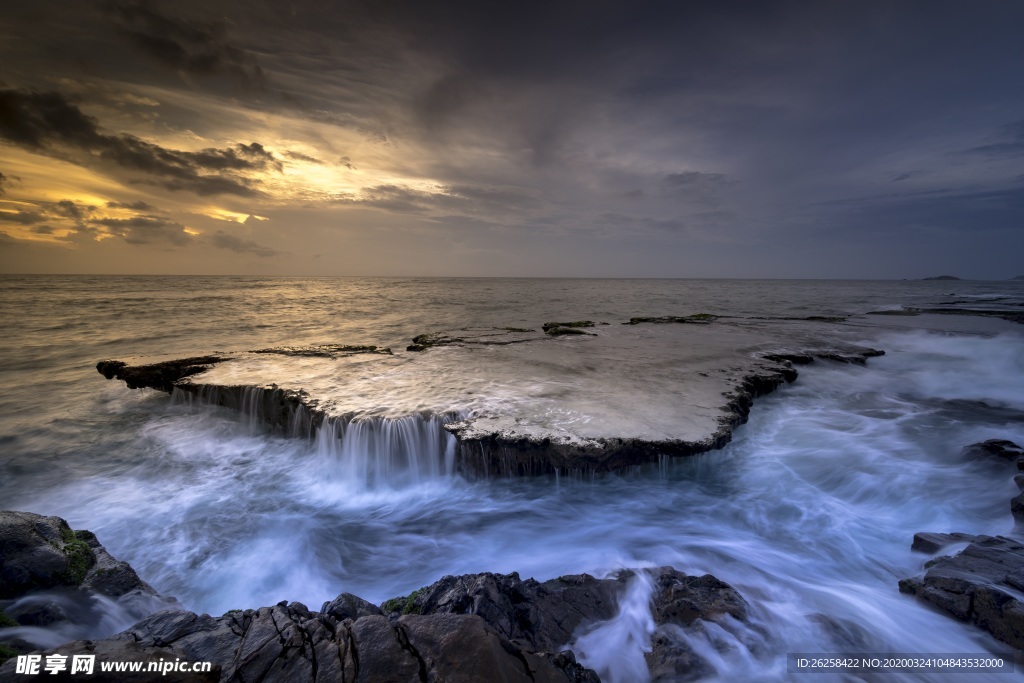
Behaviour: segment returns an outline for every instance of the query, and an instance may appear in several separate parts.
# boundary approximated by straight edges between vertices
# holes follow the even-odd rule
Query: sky
[[[142,2],[131,0],[0,1],[0,273],[648,277],[917,278],[945,274],[980,280],[1024,276],[1024,4],[1018,1],[664,2],[471,2],[274,0]]]

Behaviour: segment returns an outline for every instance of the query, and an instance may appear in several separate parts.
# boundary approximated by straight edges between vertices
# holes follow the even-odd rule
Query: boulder
[[[1024,651],[1024,604],[1018,597],[1024,589],[1024,545],[1015,540],[1000,536],[979,536],[956,556],[938,558],[930,562],[922,576],[900,580],[899,589],[931,604],[957,618],[974,624],[987,631],[1000,640]]]
[[[974,457],[989,457],[993,456],[1006,459],[1011,459],[1015,461],[1019,458],[1024,457],[1024,450],[1014,442],[1008,440],[996,439],[992,439],[982,442],[976,443],[966,447],[965,454]]]
[[[28,512],[0,511],[0,599],[18,598],[33,590],[67,587],[71,587],[112,598],[117,598],[136,591],[156,596],[156,591],[142,580],[130,566],[113,558],[90,531],[73,531],[65,520],[59,517],[47,517]]]

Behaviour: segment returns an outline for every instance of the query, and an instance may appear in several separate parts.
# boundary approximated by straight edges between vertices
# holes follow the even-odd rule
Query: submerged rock
[[[994,456],[1002,458],[1015,460],[1024,456],[1024,449],[1012,441],[1000,439],[991,439],[983,442],[976,443],[969,446],[965,449],[965,453],[969,456],[974,457],[981,457]]]
[[[528,328],[506,327],[482,327],[480,328],[463,328],[456,334],[445,332],[423,333],[412,338],[412,344],[407,347],[406,351],[421,352],[433,347],[445,346],[504,345],[534,341],[538,336],[524,336],[536,332]]]
[[[704,324],[708,324],[718,319],[719,316],[707,313],[699,313],[686,316],[669,316],[647,317],[633,317],[624,325],[635,325],[644,323],[663,324],[677,323]]]

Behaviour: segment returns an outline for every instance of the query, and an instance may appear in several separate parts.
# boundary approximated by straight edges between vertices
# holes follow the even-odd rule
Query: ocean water
[[[967,459],[962,447],[992,437],[1024,442],[1024,327],[995,319],[954,316],[863,316],[870,311],[953,305],[1022,310],[1024,283],[692,280],[596,280],[4,277],[0,279],[0,373],[0,507],[65,517],[74,528],[92,529],[115,557],[128,561],[147,582],[192,610],[214,614],[295,599],[315,608],[345,590],[377,603],[453,574],[495,570],[545,579],[568,573],[608,574],[622,567],[672,566],[691,574],[711,573],[736,587],[751,604],[751,624],[728,623],[678,635],[714,667],[705,680],[800,680],[786,671],[786,652],[1004,652],[1006,646],[897,592],[897,580],[918,573],[929,557],[909,551],[915,531],[1011,534],[1012,464]],[[451,474],[451,443],[438,418],[418,416],[364,424],[341,435],[289,439],[256,426],[245,415],[107,381],[94,370],[98,359],[137,356],[171,357],[290,344],[378,344],[401,350],[416,333],[470,326],[538,326],[547,320],[623,320],[640,315],[685,315],[699,312],[748,317],[854,316],[838,327],[841,337],[887,350],[863,367],[824,362],[801,368],[799,381],[759,400],[729,446],[704,455],[598,476],[580,473],[517,479],[467,479]],[[651,588],[640,578],[622,599],[622,618],[575,637],[576,652],[609,681],[644,681],[643,653],[653,628],[646,602]],[[101,636],[130,625],[147,607],[98,606],[103,618],[81,629],[21,634],[51,646],[68,637]],[[371,451],[398,463],[368,479],[357,455]],[[580,368],[552,368],[552,382]],[[885,680],[933,680],[904,673]]]

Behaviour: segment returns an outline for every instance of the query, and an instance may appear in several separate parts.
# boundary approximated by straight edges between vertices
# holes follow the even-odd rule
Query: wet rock
[[[545,330],[545,333],[551,336],[575,335],[594,336],[594,333],[589,333],[576,327],[555,327]]]
[[[0,515],[0,599],[13,601],[5,610],[8,618],[13,618],[20,625],[45,626],[62,621],[78,622],[87,618],[96,596],[129,602],[147,601],[155,604],[174,604],[173,599],[159,597],[155,590],[141,579],[129,565],[112,557],[90,531],[72,531],[66,521],[58,517],[48,517],[26,512],[2,511]]]
[[[808,620],[818,625],[822,632],[834,645],[837,652],[874,652],[885,651],[886,645],[882,640],[855,622],[818,613],[808,615]]]
[[[865,365],[868,358],[885,355],[884,350],[874,349],[867,349],[848,353],[844,352],[824,352],[814,354],[819,358],[844,363]]]
[[[946,547],[959,543],[970,542],[976,540],[978,536],[969,534],[959,533],[941,533],[919,532],[914,535],[911,548],[913,551],[930,554],[936,553]]]
[[[999,439],[992,439],[977,443],[968,446],[965,450],[965,454],[971,457],[982,457],[993,456],[1002,458],[1015,460],[1024,456],[1024,449],[1012,441]]]
[[[354,620],[363,616],[382,615],[381,610],[375,605],[357,596],[347,593],[342,593],[334,600],[323,605],[321,612],[330,616],[339,621],[350,619]]]
[[[814,356],[804,353],[776,353],[774,354],[766,354],[762,357],[773,362],[788,363],[803,365],[814,363]]]
[[[635,325],[644,323],[659,324],[669,324],[673,323],[692,324],[708,324],[717,320],[719,316],[706,313],[698,313],[687,316],[669,316],[647,317],[633,317],[627,322],[622,324],[631,325]]]
[[[579,320],[581,321],[559,322],[547,322],[542,325],[542,329],[545,333],[549,333],[550,330],[558,328],[580,328],[595,327],[595,321],[585,320]]]
[[[961,620],[972,623],[987,631],[1000,640],[1018,649],[1024,649],[1024,605],[1018,597],[1024,589],[1024,544],[1002,536],[990,537],[981,535],[956,556],[939,558],[930,564],[922,576],[900,580],[899,590],[917,597]]]
[[[533,579],[521,580],[517,573],[507,574],[482,573],[473,575],[448,576],[405,597],[387,601],[380,607],[394,619],[403,614],[474,614],[481,617],[504,637],[536,649],[555,651],[570,640],[574,631],[581,623],[608,620],[616,614],[617,598],[623,587],[625,578],[600,580],[586,574],[561,577],[542,583]]]
[[[734,588],[711,575],[689,576],[670,567],[663,567],[655,574],[655,589],[653,601],[653,614],[657,625],[669,623],[688,626],[698,619],[714,621],[726,614],[742,622],[747,619],[747,603]]]
[[[218,618],[178,610],[155,613],[121,634],[99,641],[77,641],[54,649],[63,655],[95,654],[99,660],[212,662],[210,673],[176,679],[167,676],[160,680],[233,680],[272,683],[353,681],[369,683],[381,681],[447,681],[451,683],[505,682],[598,683],[595,674],[579,665],[571,654],[538,653],[510,642],[478,615],[446,613],[427,615],[405,615],[392,621],[376,613],[339,621],[329,614],[311,612],[299,603],[281,603],[276,606],[230,613]],[[14,661],[0,667],[0,681],[12,676]],[[127,680],[95,676],[89,680]]]
[[[407,347],[406,351],[421,352],[433,347],[442,346],[504,345],[532,341],[538,338],[532,329],[511,327],[481,327],[479,328],[463,328],[455,333],[439,332],[421,334],[412,338],[412,344]]]
[[[170,393],[178,382],[184,378],[201,373],[213,365],[229,359],[218,356],[201,356],[144,365],[131,366],[122,361],[106,360],[97,363],[97,370],[108,379],[121,379],[132,389],[153,388]]]
[[[47,517],[25,512],[3,511],[0,516],[0,599],[16,598],[31,590],[65,586],[80,586],[96,563],[96,558],[90,547],[76,536],[65,520],[58,517]]]

